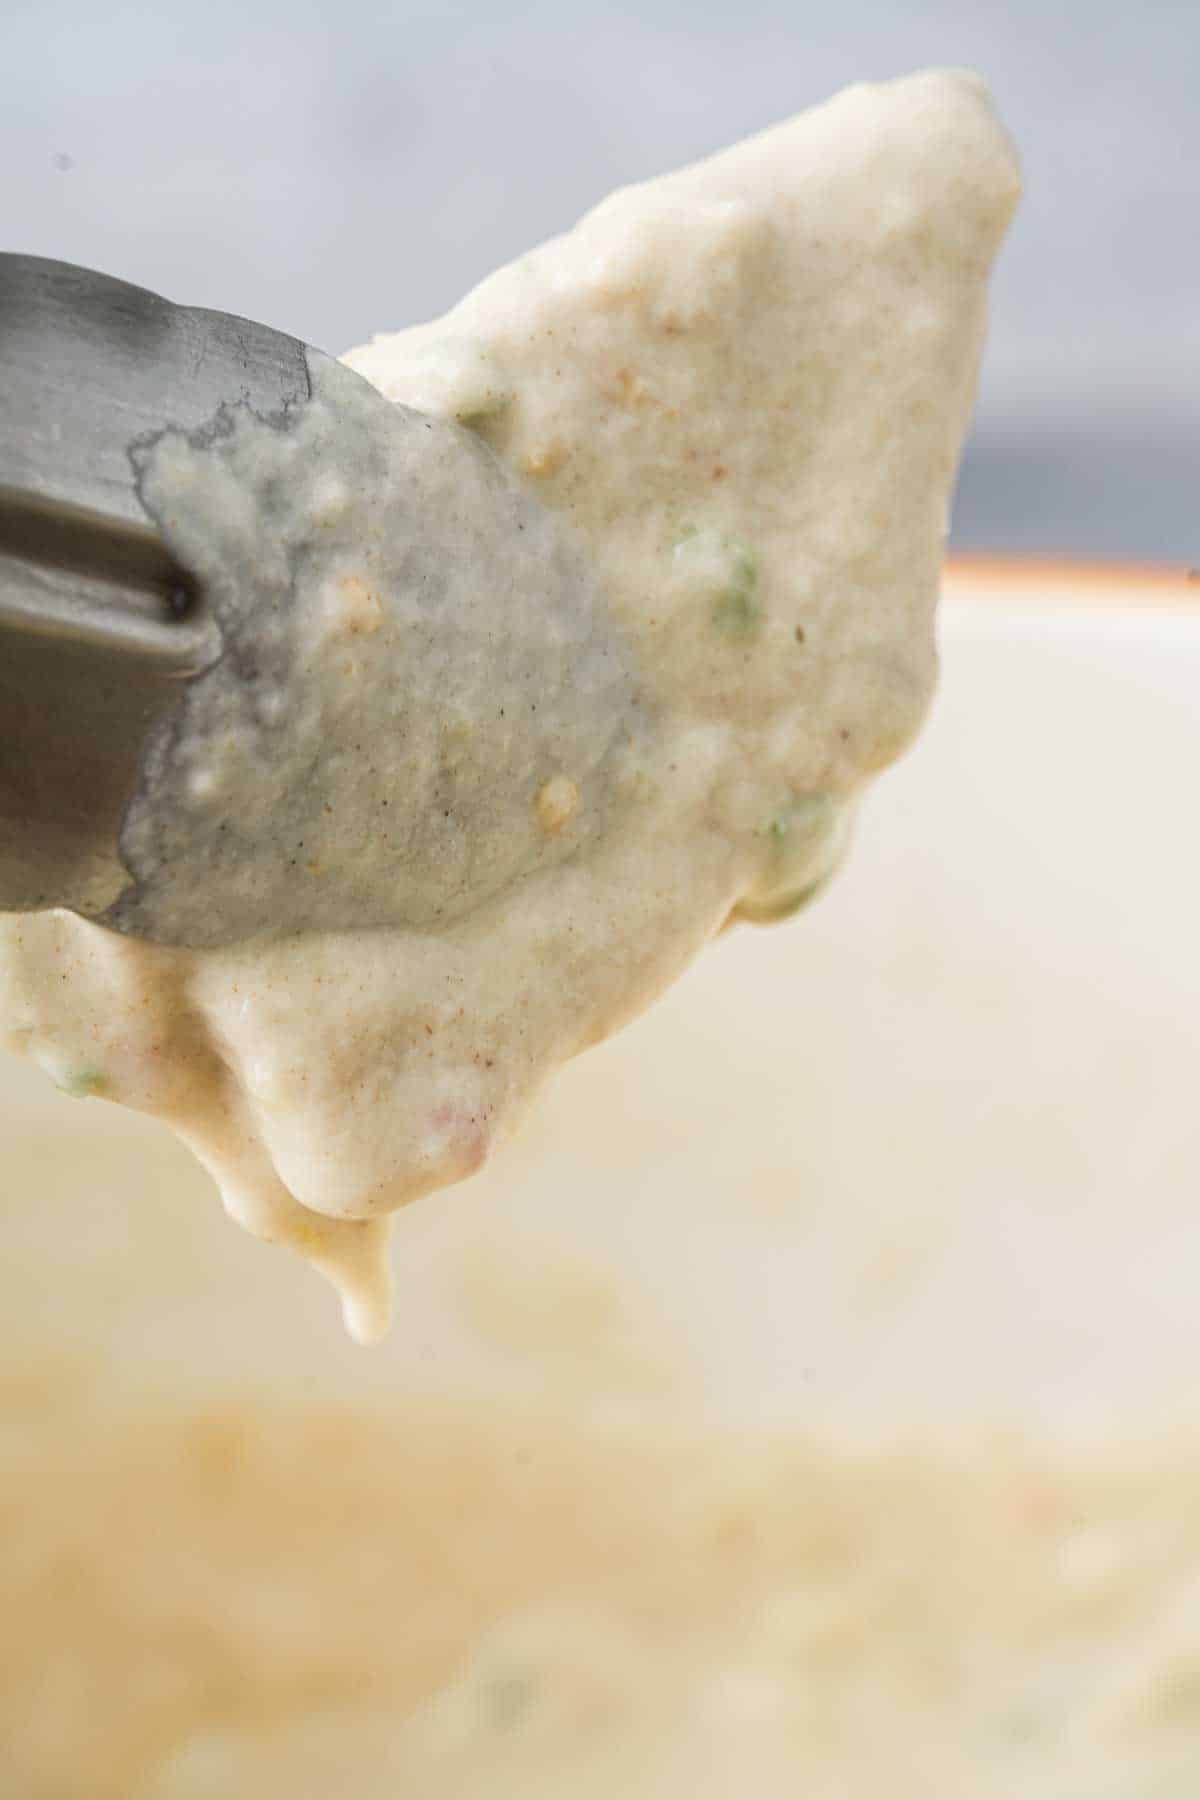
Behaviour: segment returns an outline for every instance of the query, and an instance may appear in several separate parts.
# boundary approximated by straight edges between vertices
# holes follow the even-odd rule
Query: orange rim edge
[[[1179,565],[1107,561],[1044,555],[1017,556],[956,551],[946,559],[945,578],[957,593],[1050,591],[1055,597],[1200,606],[1200,569]]]

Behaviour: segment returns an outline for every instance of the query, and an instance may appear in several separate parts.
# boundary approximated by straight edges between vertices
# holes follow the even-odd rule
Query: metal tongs
[[[244,403],[265,417],[309,397],[306,345],[266,326],[221,312],[177,306],[143,289],[81,267],[29,256],[0,253],[0,912],[62,907],[101,916],[130,881],[117,850],[122,817],[136,782],[140,752],[150,728],[179,694],[179,684],[212,664],[222,648],[218,629],[191,574],[175,562],[138,497],[130,447],[166,429],[197,430],[225,404]]]

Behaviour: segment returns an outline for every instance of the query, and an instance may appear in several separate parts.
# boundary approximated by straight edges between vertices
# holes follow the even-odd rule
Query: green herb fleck
[[[495,1677],[485,1688],[485,1703],[491,1724],[497,1729],[510,1729],[530,1707],[534,1691],[534,1681],[529,1677],[518,1672]]]
[[[102,1069],[92,1066],[82,1066],[68,1071],[56,1078],[56,1085],[66,1094],[75,1098],[84,1098],[103,1094],[108,1087],[108,1078]]]
[[[760,886],[739,904],[739,916],[754,923],[771,924],[793,916],[822,893],[838,865],[845,840],[845,818],[833,796],[822,790],[796,798],[766,820],[761,829],[770,849]]]
[[[745,638],[757,630],[762,618],[762,606],[758,591],[759,578],[757,560],[750,549],[738,539],[729,539],[728,544],[730,569],[728,586],[714,604],[712,617],[719,630],[732,638]]]
[[[832,797],[828,792],[820,791],[800,798],[772,817],[766,826],[766,833],[775,843],[782,846],[787,840],[800,839],[810,840],[827,835],[833,829],[836,819],[836,808]]]
[[[687,522],[679,531],[672,550],[675,572],[710,596],[710,619],[722,634],[737,641],[755,634],[763,618],[758,561],[750,546],[733,534],[714,527],[701,528]]]

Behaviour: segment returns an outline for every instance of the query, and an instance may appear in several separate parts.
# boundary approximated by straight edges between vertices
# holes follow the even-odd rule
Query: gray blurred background
[[[641,0],[640,5],[567,0],[504,7],[484,0],[381,4],[365,0],[208,0],[106,6],[102,0],[4,0],[0,8],[0,246],[92,264],[178,299],[253,315],[332,351],[442,310],[494,265],[564,227],[613,186],[669,169],[769,124],[859,78],[883,78],[932,63],[976,66],[989,80],[1026,163],[1027,198],[1000,268],[978,419],[960,482],[953,537],[960,546],[1200,561],[1200,0],[735,0]]]

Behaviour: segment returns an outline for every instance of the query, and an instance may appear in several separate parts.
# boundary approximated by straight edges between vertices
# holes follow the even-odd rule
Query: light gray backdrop
[[[996,283],[993,332],[976,429],[956,504],[955,540],[968,545],[1200,559],[1200,0],[736,0],[643,0],[641,5],[564,0],[504,7],[482,0],[385,5],[363,0],[202,0],[107,6],[103,0],[0,0],[0,245],[92,264],[184,300],[251,314],[332,350],[439,311],[492,266],[566,225],[612,186],[675,166],[803,107],[853,79],[888,77],[931,62],[977,66],[989,79],[1025,159],[1028,195]]]

